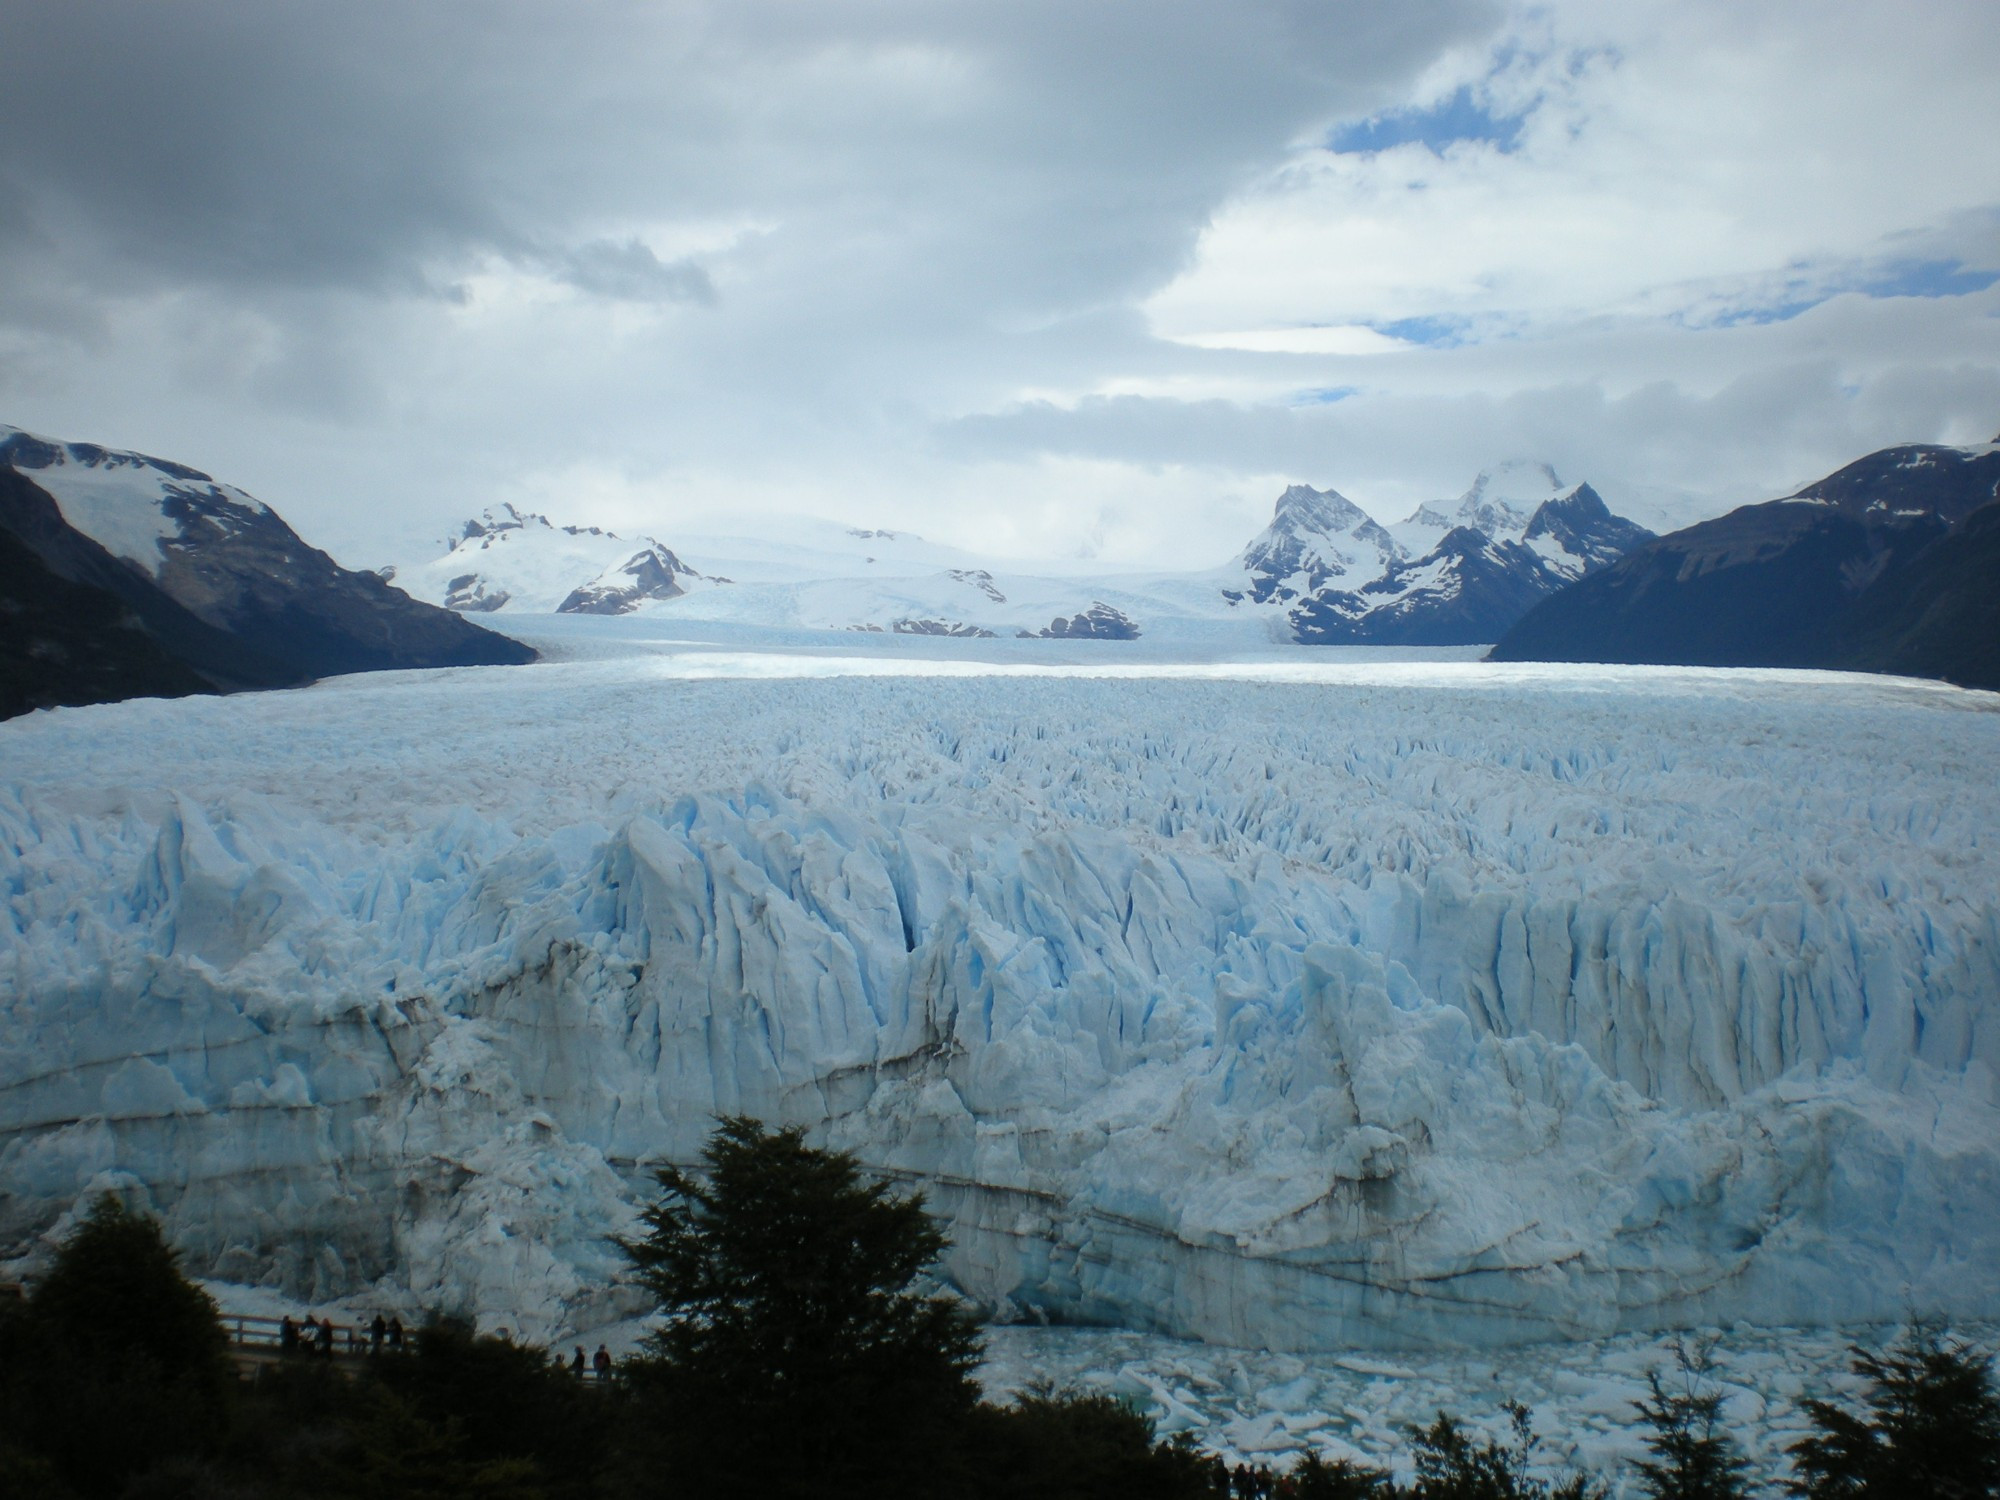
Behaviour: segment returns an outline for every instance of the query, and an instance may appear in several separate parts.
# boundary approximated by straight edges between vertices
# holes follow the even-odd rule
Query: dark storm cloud
[[[665,528],[751,505],[919,529],[967,544],[1070,550],[1100,500],[1145,520],[1115,534],[1133,557],[1226,550],[1249,511],[1202,519],[1214,495],[1258,496],[1276,473],[1434,499],[1495,458],[1523,454],[1702,495],[1812,474],[1872,435],[1936,437],[1965,429],[2000,369],[1989,285],[2000,163],[1990,77],[2000,41],[1990,0],[1827,0],[1825,15],[1701,0],[951,0],[0,0],[0,420],[180,457],[249,485],[358,562],[383,561],[381,532],[407,525],[429,537],[502,495],[575,521]]]
[[[663,263],[648,246],[635,238],[621,242],[606,240],[593,241],[555,259],[554,269],[559,279],[583,291],[610,298],[633,301],[688,301],[706,304],[715,302],[713,281],[699,265],[685,258]]]
[[[1371,82],[1486,14],[1468,1],[1228,8],[1199,4],[756,4],[286,3],[24,0],[0,16],[0,172],[16,186],[12,214],[99,277],[248,286],[438,287],[459,263],[483,254],[532,259],[551,243],[572,245],[569,279],[627,297],[653,271],[616,266],[598,226],[628,220],[767,213],[879,215],[938,243],[1015,230],[1023,292],[1149,275],[1171,265],[1230,173],[1308,118],[1368,100]],[[990,263],[977,267],[998,284],[1017,279]],[[683,293],[696,284],[682,267],[668,278]]]

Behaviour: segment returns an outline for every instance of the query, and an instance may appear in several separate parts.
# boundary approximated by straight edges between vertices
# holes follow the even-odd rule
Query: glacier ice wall
[[[1694,1323],[2000,1315],[2000,757],[2000,716],[1981,695],[1780,674],[1467,671],[1304,683],[1036,678],[693,681],[621,661],[327,683],[311,692],[40,714],[0,730],[0,1253],[29,1253],[86,1192],[122,1186],[159,1209],[198,1270],[318,1296],[363,1289],[403,1305],[468,1305],[546,1335],[614,1311],[615,1247],[650,1165],[691,1159],[718,1112],[796,1123],[927,1192],[953,1233],[952,1280],[998,1316],[1108,1322],[1267,1348],[1486,1343]]]

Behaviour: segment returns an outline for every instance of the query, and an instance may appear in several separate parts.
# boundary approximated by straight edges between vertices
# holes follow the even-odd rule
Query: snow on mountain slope
[[[0,458],[31,473],[35,483],[55,499],[67,523],[157,581],[166,559],[163,544],[182,538],[191,506],[218,525],[237,528],[273,514],[267,506],[240,489],[216,483],[209,475],[177,463],[88,444],[48,440],[10,426],[0,425]]]
[[[728,533],[693,532],[675,537],[681,551],[702,573],[744,584],[782,584],[845,578],[908,578],[992,565],[992,560],[906,532],[847,525],[801,516],[736,517],[736,529]]]
[[[1500,639],[1537,603],[1651,538],[1643,528],[1612,514],[1587,483],[1557,492],[1523,519],[1503,501],[1480,499],[1478,485],[1461,510],[1469,516],[1517,528],[1490,533],[1470,524],[1454,527],[1419,557],[1391,561],[1381,576],[1350,590],[1327,585],[1295,603],[1286,614],[1298,641],[1309,644],[1464,645]]]
[[[808,658],[742,666],[778,680],[714,679],[716,655],[667,653],[425,677],[345,679],[299,694],[66,710],[0,726],[0,1236],[21,1249],[95,1183],[143,1191],[202,1273],[491,1311],[534,1335],[607,1321],[616,1231],[650,1162],[691,1159],[717,1110],[797,1122],[930,1193],[957,1243],[947,1269],[984,1306],[1274,1348],[1480,1343],[1720,1321],[1806,1322],[2000,1310],[2000,863],[2000,812],[1992,699],[1891,681],[1637,669],[1358,666],[1310,653],[1269,668],[1294,682],[1088,674],[814,679]]]
[[[595,527],[557,526],[546,517],[506,504],[464,524],[461,534],[447,543],[443,555],[397,565],[388,573],[395,583],[418,598],[464,613],[488,613],[502,610],[553,613],[567,606],[598,612],[624,612],[646,599],[675,597],[699,576],[671,551],[650,538],[623,538]]]
[[[1223,614],[1222,603],[1205,590],[1148,587],[1146,580],[1006,576],[1002,582],[974,557],[912,535],[794,518],[773,521],[770,538],[694,536],[684,557],[649,538],[638,543],[596,529],[554,525],[546,517],[506,507],[468,525],[444,556],[396,569],[395,580],[455,610],[470,613],[622,613],[668,607],[675,618],[755,625],[770,628],[978,636],[1068,634],[1079,615],[1116,639],[1137,632],[1129,611],[1182,613],[1193,596],[1211,617]]]
[[[233,689],[292,685],[314,676],[358,671],[516,662],[532,658],[526,648],[391,588],[379,575],[348,570],[298,536],[274,509],[185,465],[85,444],[54,441],[6,427],[0,430],[0,524],[55,577],[100,591],[95,607],[109,624],[129,610],[132,625],[210,688]],[[37,676],[59,701],[77,701],[64,672],[53,681]],[[4,642],[9,651],[28,649],[26,638]],[[77,665],[75,682],[88,676],[95,663]]]
[[[1295,484],[1280,497],[1271,526],[1251,544],[1219,586],[1232,604],[1283,607],[1284,630],[1303,645],[1459,645],[1499,639],[1533,604],[1647,539],[1651,533],[1611,514],[1587,483],[1565,488],[1547,464],[1513,463],[1482,473],[1456,505],[1426,505],[1394,528],[1383,528],[1342,495]]]
[[[1141,633],[1187,621],[1227,622],[1246,640],[1263,640],[1271,634],[1270,624],[1260,620],[1237,620],[1211,580],[1168,575],[1055,578],[972,566],[918,575],[822,578],[798,582],[744,583],[696,589],[656,610],[661,618],[712,621],[790,629],[931,633],[924,626],[958,626],[966,633],[1006,637],[1043,634],[1054,625],[1101,608],[1127,620]]]
[[[1407,554],[1416,558],[1430,551],[1452,528],[1469,527],[1494,540],[1518,539],[1538,507],[1567,491],[1550,464],[1515,459],[1481,472],[1467,491],[1455,502],[1427,503],[1403,521],[1387,528]]]
[[[1340,493],[1293,484],[1278,498],[1271,523],[1232,562],[1214,570],[1176,574],[1103,574],[1068,566],[1006,565],[903,533],[776,516],[747,536],[677,536],[673,552],[649,539],[635,556],[632,542],[509,508],[469,524],[444,557],[399,566],[395,579],[423,597],[465,612],[664,611],[675,617],[769,628],[985,636],[1135,638],[1232,619],[1239,637],[1325,643],[1463,644],[1494,641],[1535,601],[1646,534],[1609,514],[1586,484],[1563,490],[1547,465],[1514,464],[1482,474],[1453,510],[1426,506],[1399,528],[1403,542]],[[1476,534],[1491,555],[1473,560],[1465,539]],[[1552,506],[1568,519],[1551,525]]]
[[[1335,579],[1346,589],[1380,576],[1392,562],[1405,555],[1399,544],[1362,509],[1335,490],[1320,491],[1300,483],[1288,487],[1277,500],[1271,524],[1243,550],[1233,568],[1243,576],[1225,595],[1233,601],[1283,604],[1314,593]]]

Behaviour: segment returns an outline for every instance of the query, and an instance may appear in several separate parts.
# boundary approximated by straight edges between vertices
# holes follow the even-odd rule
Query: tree
[[[469,1320],[440,1316],[417,1331],[410,1357],[373,1360],[369,1367],[375,1384],[385,1387],[408,1408],[408,1414],[440,1434],[462,1438],[463,1452],[485,1461],[512,1461],[529,1467],[513,1471],[523,1484],[531,1481],[552,1496],[592,1495],[610,1441],[614,1403],[550,1360],[545,1351],[498,1336],[478,1334]]]
[[[1417,1482],[1410,1492],[1413,1500],[1589,1500],[1603,1494],[1602,1488],[1574,1474],[1553,1485],[1532,1477],[1529,1471],[1535,1446],[1530,1424],[1531,1414],[1525,1406],[1509,1400],[1503,1407],[1509,1418],[1512,1439],[1504,1442],[1490,1437],[1476,1443],[1458,1423],[1441,1411],[1431,1427],[1410,1431],[1416,1455]]]
[[[212,1451],[226,1430],[231,1379],[227,1342],[212,1299],[183,1276],[155,1221],[106,1196],[97,1201],[59,1250],[52,1268],[19,1308],[0,1318],[0,1448],[13,1447],[17,1464],[30,1454],[51,1467],[62,1483],[85,1497],[121,1492],[136,1476],[201,1458]]]
[[[1747,1465],[1727,1433],[1719,1429],[1723,1394],[1712,1378],[1712,1341],[1691,1345],[1678,1339],[1673,1347],[1679,1368],[1679,1389],[1669,1391],[1657,1370],[1647,1372],[1651,1398],[1633,1404],[1654,1433],[1646,1442],[1652,1459],[1637,1461],[1643,1493],[1657,1500],[1738,1500],[1748,1494],[1744,1475]]]
[[[621,1243],[667,1318],[628,1373],[656,1448],[648,1463],[692,1491],[720,1496],[785,1497],[930,1493],[978,1398],[971,1374],[979,1354],[976,1327],[952,1300],[911,1290],[948,1245],[917,1196],[895,1197],[884,1183],[865,1183],[851,1155],[807,1147],[798,1128],[771,1132],[754,1119],[723,1119],[705,1147],[700,1175],[670,1167],[657,1173],[664,1197],[644,1213],[645,1236]]]
[[[1789,1449],[1795,1472],[1789,1484],[1792,1493],[1820,1500],[1876,1500],[1919,1495],[1940,1500],[1972,1500],[2000,1495],[2000,1400],[1994,1389],[1991,1355],[1926,1324],[1916,1323],[1888,1353],[1878,1356],[1854,1346],[1851,1368],[1868,1382],[1864,1415],[1822,1399],[1806,1402],[1815,1432]]]
[[[180,1273],[177,1254],[166,1243],[154,1218],[128,1211],[118,1199],[107,1195],[96,1200],[86,1217],[61,1248],[50,1271],[34,1289],[29,1305],[36,1319],[76,1352],[98,1359],[148,1359],[166,1376],[211,1385],[227,1376],[227,1342],[213,1298]]]
[[[1290,1493],[1299,1500],[1390,1500],[1397,1494],[1387,1473],[1377,1468],[1357,1464],[1344,1458],[1328,1461],[1313,1453],[1308,1453],[1289,1473]]]

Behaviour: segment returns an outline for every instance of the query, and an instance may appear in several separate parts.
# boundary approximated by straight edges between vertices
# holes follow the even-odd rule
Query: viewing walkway
[[[281,1361],[324,1361],[351,1371],[376,1358],[396,1358],[414,1350],[417,1333],[415,1329],[405,1330],[399,1320],[385,1316],[379,1337],[372,1316],[366,1322],[335,1324],[328,1319],[290,1320],[298,1338],[288,1346],[282,1317],[224,1313],[219,1316],[240,1375],[250,1379]],[[590,1384],[609,1380],[610,1368],[597,1369],[587,1360],[580,1369],[570,1360],[559,1360],[565,1370]],[[330,1327],[331,1345],[320,1342]]]

